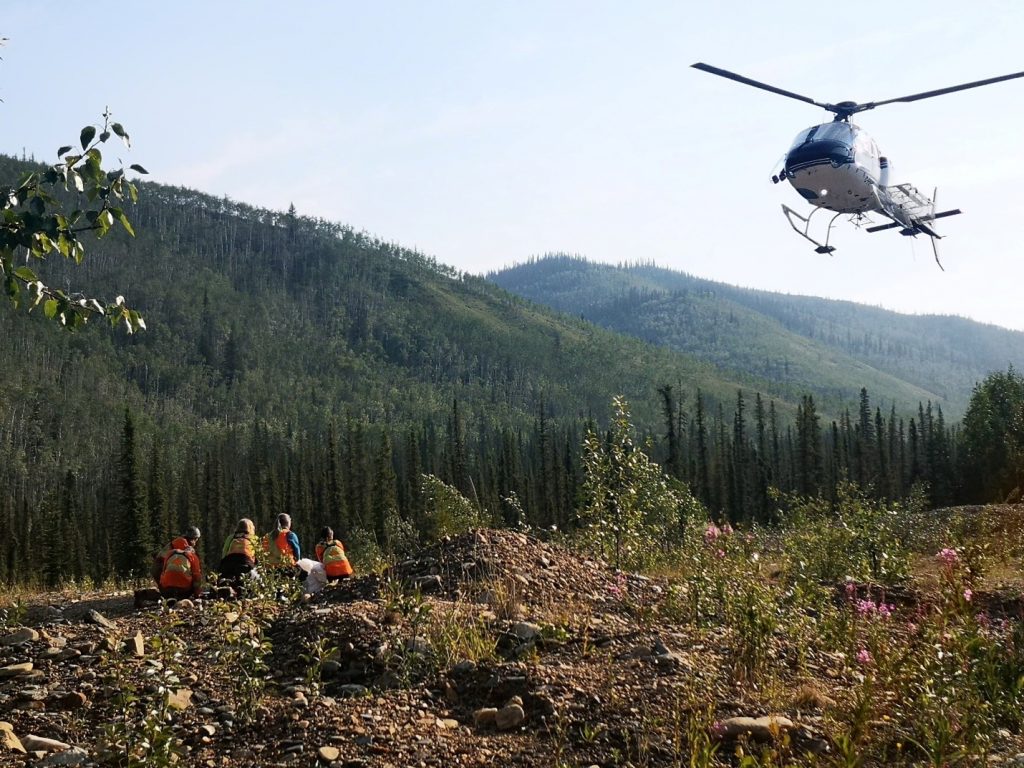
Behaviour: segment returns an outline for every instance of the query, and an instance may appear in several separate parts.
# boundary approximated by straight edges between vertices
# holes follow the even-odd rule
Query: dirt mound
[[[504,590],[521,602],[533,605],[579,600],[600,604],[615,598],[626,588],[645,589],[650,580],[620,573],[603,561],[584,557],[557,544],[547,542],[526,534],[507,530],[477,529],[442,541],[423,550],[414,557],[401,562],[384,574],[384,579],[395,579],[418,588],[425,593],[455,599],[496,598],[495,591]]]

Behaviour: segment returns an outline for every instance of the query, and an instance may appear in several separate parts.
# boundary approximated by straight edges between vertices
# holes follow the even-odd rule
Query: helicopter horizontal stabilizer
[[[930,215],[914,221],[921,230],[921,231],[934,237],[940,237],[927,229],[922,228],[920,223],[963,213],[960,209],[952,209],[950,210],[938,213],[933,216]],[[898,221],[886,224],[869,227],[865,229],[866,232],[873,233],[881,231],[906,226]]]

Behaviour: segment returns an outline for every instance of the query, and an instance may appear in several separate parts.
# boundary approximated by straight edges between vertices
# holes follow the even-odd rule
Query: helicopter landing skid
[[[832,227],[836,219],[842,214],[837,212],[829,222],[826,232],[825,244],[819,242],[809,235],[810,221],[814,214],[822,209],[816,208],[806,217],[791,208],[785,204],[781,204],[784,214],[792,228],[800,235],[810,242],[815,245],[815,252],[821,254],[830,254],[836,250],[835,247],[829,245],[829,241]],[[803,223],[803,229],[794,221],[794,217]]]

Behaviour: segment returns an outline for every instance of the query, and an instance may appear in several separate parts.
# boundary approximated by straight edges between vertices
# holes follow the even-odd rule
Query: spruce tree
[[[113,554],[116,574],[123,577],[139,576],[147,571],[154,549],[150,534],[149,517],[146,507],[144,488],[137,453],[135,424],[130,411],[126,408],[120,455],[117,468],[119,493],[118,516],[119,522],[117,539]]]

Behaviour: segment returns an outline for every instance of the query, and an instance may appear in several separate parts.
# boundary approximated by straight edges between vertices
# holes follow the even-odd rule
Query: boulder
[[[27,675],[33,671],[33,662],[23,662],[0,667],[0,679],[7,679]]]
[[[498,709],[491,707],[477,709],[473,714],[474,724],[477,728],[486,728],[494,726]]]
[[[112,629],[116,627],[115,623],[106,618],[99,612],[94,609],[90,609],[86,616],[86,620],[91,623],[95,624],[108,629]]]
[[[318,758],[322,763],[329,764],[339,759],[340,755],[340,751],[337,747],[331,746],[323,746],[318,749]]]
[[[70,744],[53,739],[29,734],[22,739],[22,743],[28,751],[35,752],[60,752],[71,748]]]
[[[14,632],[0,638],[0,645],[5,646],[19,645],[28,642],[39,640],[39,633],[34,629],[27,627],[23,627]]]
[[[0,755],[9,752],[16,752],[24,754],[26,750],[21,741],[13,731],[13,726],[7,722],[0,721]]]
[[[524,710],[520,704],[512,703],[498,710],[495,714],[495,725],[498,730],[507,730],[519,726],[526,718]]]

